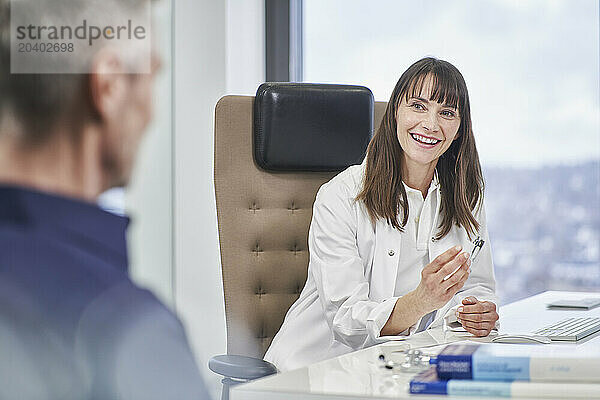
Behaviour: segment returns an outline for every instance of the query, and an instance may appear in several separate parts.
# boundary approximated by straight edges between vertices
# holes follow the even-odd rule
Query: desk
[[[232,400],[308,399],[321,400],[335,400],[367,398],[371,399],[414,398],[422,400],[448,398],[459,399],[459,397],[412,395],[408,394],[409,381],[414,374],[409,373],[389,372],[382,369],[377,361],[378,356],[383,353],[389,359],[394,357],[394,351],[425,346],[438,345],[430,348],[433,352],[441,350],[443,344],[467,339],[479,342],[489,342],[490,338],[476,338],[466,334],[452,333],[444,333],[440,328],[421,332],[402,342],[389,342],[347,354],[302,368],[268,377],[234,387],[230,394]],[[501,307],[499,311],[500,319],[500,333],[527,333],[565,318],[575,316],[591,316],[600,317],[600,307],[588,311],[556,310],[546,310],[546,304],[554,300],[585,297],[598,297],[600,293],[566,292],[549,291]],[[600,345],[600,335],[596,334],[576,343],[565,343],[561,345],[596,348]],[[475,397],[464,397],[471,400]]]

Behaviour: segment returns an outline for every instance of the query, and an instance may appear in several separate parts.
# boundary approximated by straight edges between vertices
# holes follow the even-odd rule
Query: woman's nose
[[[434,131],[434,132],[439,130],[439,124],[437,118],[437,114],[433,112],[428,112],[423,121],[422,122],[424,128],[430,131]]]

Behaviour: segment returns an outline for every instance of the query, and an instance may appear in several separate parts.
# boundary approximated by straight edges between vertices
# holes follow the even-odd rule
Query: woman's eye
[[[419,110],[425,110],[425,108],[422,104],[418,103],[413,103],[411,106],[416,109]]]
[[[455,112],[449,110],[445,110],[441,112],[442,115],[448,118],[454,118],[456,116]]]

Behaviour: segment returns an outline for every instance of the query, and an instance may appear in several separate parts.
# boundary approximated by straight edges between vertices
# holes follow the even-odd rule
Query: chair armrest
[[[247,356],[233,355],[218,355],[210,358],[208,365],[210,370],[220,375],[231,378],[245,380],[251,380],[256,379],[277,373],[277,369],[274,365],[264,360]]]

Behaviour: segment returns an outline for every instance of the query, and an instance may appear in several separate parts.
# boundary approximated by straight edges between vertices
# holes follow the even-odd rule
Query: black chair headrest
[[[374,101],[372,93],[368,88],[361,86],[296,83],[264,83],[257,89],[254,105],[254,158],[259,167],[269,171],[340,171],[351,165],[361,163],[365,155],[367,146],[373,134]]]

